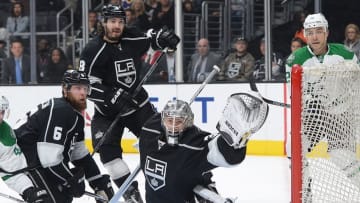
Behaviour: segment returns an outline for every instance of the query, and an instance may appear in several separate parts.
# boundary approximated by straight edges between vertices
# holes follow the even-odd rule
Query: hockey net
[[[291,82],[291,110],[292,162],[291,166],[292,180],[292,203],[315,203],[322,202],[327,203],[360,202],[360,155],[359,151],[360,135],[360,69],[359,65],[351,62],[344,62],[336,65],[321,65],[303,68],[295,65],[292,69]]]

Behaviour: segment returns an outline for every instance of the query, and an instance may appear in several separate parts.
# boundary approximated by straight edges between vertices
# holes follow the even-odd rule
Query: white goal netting
[[[351,62],[345,62],[335,65],[321,65],[313,67],[307,67],[303,68],[301,88],[301,115],[291,115],[294,116],[301,116],[301,127],[302,179],[302,202],[307,203],[343,203],[347,202],[351,203],[360,202],[360,157],[359,153],[360,133],[360,66]]]

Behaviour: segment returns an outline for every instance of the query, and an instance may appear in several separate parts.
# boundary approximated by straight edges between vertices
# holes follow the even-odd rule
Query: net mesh
[[[349,62],[345,62],[335,65],[320,65],[313,67],[307,67],[303,69],[302,84],[301,134],[302,144],[302,199],[304,203],[315,202],[337,203],[350,202],[360,202],[360,158],[359,154],[360,126],[360,65]]]

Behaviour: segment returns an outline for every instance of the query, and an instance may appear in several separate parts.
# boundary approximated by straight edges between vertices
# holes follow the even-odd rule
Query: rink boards
[[[286,135],[290,130],[290,109],[274,106],[270,106],[268,118],[264,125],[256,134],[252,136],[248,146],[247,153],[255,155],[276,155],[281,156],[285,155],[285,149]],[[217,132],[215,127],[228,96],[234,93],[245,91],[249,91],[249,85],[246,83],[229,83],[225,84],[208,84],[205,88],[195,100],[191,106],[195,116],[194,120],[196,125],[205,130],[213,133]],[[61,86],[0,86],[0,95],[4,95],[9,99],[11,112],[8,120],[11,125],[15,124],[16,120],[24,116],[27,111],[36,107],[36,105],[52,97],[61,97]],[[171,84],[167,85],[144,85],[149,92],[150,100],[157,110],[161,110],[168,100],[175,98],[189,101],[199,86],[199,84]],[[259,90],[264,97],[276,101],[288,103],[286,85],[282,83],[258,83]],[[93,104],[88,101],[88,107],[84,114],[86,122],[85,132],[87,138],[86,143],[90,150],[92,150],[91,146],[90,133],[91,118],[93,114]],[[123,135],[122,147],[125,152],[138,152],[132,146],[136,141],[136,137],[127,131]]]

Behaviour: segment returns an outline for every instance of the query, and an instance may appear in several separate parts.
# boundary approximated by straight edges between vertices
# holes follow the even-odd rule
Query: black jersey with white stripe
[[[59,184],[63,184],[73,175],[69,169],[69,161],[88,160],[89,153],[84,142],[84,119],[81,113],[74,109],[66,99],[62,98],[53,98],[43,103],[38,105],[37,108],[26,113],[26,117],[19,121],[15,130],[18,144],[25,155],[30,168],[41,167],[46,168],[53,178],[54,181]],[[94,176],[100,174],[99,170],[93,169],[90,176]],[[92,167],[95,163],[95,162],[91,163]]]
[[[91,93],[88,98],[96,103],[97,106],[106,105],[104,103],[105,97],[112,93],[114,89],[121,88],[128,92],[133,92],[141,79],[140,75],[142,72],[142,63],[141,58],[149,48],[152,42],[151,37],[149,37],[144,33],[139,32],[135,29],[127,28],[126,26],[118,43],[111,43],[104,40],[103,36],[99,36],[90,41],[85,47],[81,54],[80,60],[79,69],[86,72],[90,80],[91,87]],[[143,103],[147,98],[136,98],[139,103]],[[142,96],[147,94],[138,94]]]
[[[161,125],[161,114],[156,114],[146,122],[142,129],[139,144],[141,164],[141,168],[145,176],[146,182],[146,202],[153,203],[173,202],[178,203],[190,202],[194,197],[193,188],[197,185],[202,185],[204,180],[203,174],[219,166],[229,166],[240,163],[244,159],[246,148],[236,149],[227,145],[221,137],[217,136],[213,136],[209,133],[201,130],[197,127],[193,126],[185,130],[179,138],[179,142],[178,146],[171,146],[165,143],[165,133]]]

